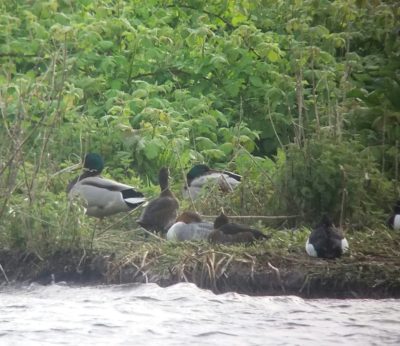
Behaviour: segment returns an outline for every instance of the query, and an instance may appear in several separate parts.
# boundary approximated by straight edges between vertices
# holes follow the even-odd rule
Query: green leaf
[[[221,150],[217,149],[209,149],[205,150],[202,150],[201,153],[205,156],[211,159],[216,160],[220,160],[225,158],[226,157],[225,153]]]
[[[233,26],[237,26],[242,23],[246,22],[247,18],[244,14],[240,13],[236,13],[236,14],[232,19],[232,24]]]
[[[148,91],[145,89],[138,89],[136,90],[132,93],[132,97],[137,98],[139,99],[148,97]]]
[[[221,145],[220,144],[219,149],[224,152],[225,155],[228,155],[232,153],[234,148],[234,145],[231,143],[225,143]]]
[[[147,159],[152,160],[156,158],[159,154],[160,152],[160,148],[158,144],[153,140],[151,141],[146,143],[144,147],[144,152]]]
[[[111,83],[111,88],[113,89],[120,90],[122,85],[122,84],[121,80],[113,80]]]
[[[197,146],[199,150],[211,149],[216,148],[216,144],[209,139],[210,138],[202,137],[196,137],[196,146]]]
[[[267,58],[272,62],[274,62],[278,61],[280,57],[278,53],[277,53],[273,50],[269,50],[267,54]]]
[[[250,78],[249,79],[251,84],[256,87],[262,87],[264,84],[259,76],[250,76]]]
[[[110,41],[105,41],[103,40],[98,43],[98,47],[102,50],[107,50],[111,49],[114,45],[114,42]]]

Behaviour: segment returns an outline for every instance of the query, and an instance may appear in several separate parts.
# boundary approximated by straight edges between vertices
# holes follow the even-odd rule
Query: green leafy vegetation
[[[233,1],[113,0],[79,1],[49,0],[36,2],[17,0],[0,2],[0,246],[36,252],[40,257],[48,251],[90,246],[92,232],[112,228],[130,229],[137,226],[126,219],[120,224],[116,218],[100,223],[82,215],[82,209],[66,202],[65,187],[73,175],[60,172],[89,151],[102,153],[106,162],[105,176],[139,187],[149,198],[157,194],[156,178],[160,166],[169,165],[173,177],[172,188],[178,195],[183,185],[184,174],[193,163],[205,162],[214,167],[234,170],[245,176],[242,186],[226,198],[212,193],[194,204],[204,214],[215,215],[222,204],[231,215],[299,215],[295,220],[269,222],[270,227],[315,222],[324,211],[330,213],[337,223],[346,226],[375,226],[383,223],[393,201],[399,196],[400,84],[400,8],[397,1]],[[190,202],[183,202],[183,208],[192,208]]]

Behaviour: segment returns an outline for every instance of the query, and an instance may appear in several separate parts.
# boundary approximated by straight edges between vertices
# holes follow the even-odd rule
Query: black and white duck
[[[348,250],[349,246],[347,239],[343,236],[342,232],[335,227],[332,221],[328,216],[324,215],[321,220],[319,224],[314,228],[307,240],[305,248],[308,255],[313,257],[317,257],[330,259],[339,258],[342,254]]]
[[[400,230],[400,200],[398,200],[394,206],[393,208],[393,212],[389,218],[387,222],[388,227],[395,230]]]

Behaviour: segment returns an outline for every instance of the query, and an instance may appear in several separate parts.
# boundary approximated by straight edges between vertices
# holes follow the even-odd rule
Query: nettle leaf
[[[101,50],[107,50],[111,49],[114,45],[114,42],[110,41],[107,41],[103,40],[97,43],[97,47]]]
[[[137,98],[139,99],[148,97],[149,93],[148,94],[148,90],[144,89],[139,89],[135,90],[132,94],[132,97]]]
[[[246,148],[249,152],[252,152],[255,148],[255,144],[252,140],[252,139],[245,135],[240,135],[239,140],[240,144]]]
[[[278,88],[273,86],[268,89],[266,93],[266,97],[272,102],[281,100],[284,95],[284,91]]]
[[[368,92],[366,89],[362,88],[355,87],[347,92],[346,97],[351,98],[358,98],[363,99],[367,96]]]
[[[234,147],[233,143],[225,143],[221,145],[220,144],[219,149],[224,152],[225,155],[228,155],[232,153],[234,149]]]
[[[249,129],[249,128],[245,126],[241,126],[240,129],[240,133],[241,135],[245,135],[252,139],[259,139],[259,131]]]
[[[226,80],[224,88],[227,93],[230,97],[236,97],[239,93],[244,81],[241,79],[235,81],[231,80],[227,81]]]
[[[202,150],[201,152],[204,156],[209,158],[213,160],[221,160],[225,158],[226,157],[225,153],[221,150],[217,149],[208,149],[206,150]]]
[[[133,111],[131,112],[137,113],[141,112],[147,105],[146,101],[139,98],[135,98],[128,102],[130,109]]]
[[[218,136],[222,137],[225,142],[227,142],[231,140],[233,136],[232,132],[229,128],[223,127],[218,129]]]
[[[280,59],[280,55],[275,51],[273,50],[269,50],[267,54],[267,58],[272,62],[276,62]]]
[[[7,89],[7,94],[9,95],[13,95],[21,93],[20,92],[19,88],[18,86],[14,84],[10,84],[9,86],[8,84],[6,91]]]
[[[238,26],[238,25],[247,21],[247,16],[241,13],[237,13],[232,19],[232,21],[231,21],[233,26]]]
[[[226,64],[228,64],[228,62],[225,56],[218,54],[219,55],[215,55],[211,58],[210,63],[211,64],[215,66],[220,66]]]
[[[212,149],[216,148],[216,144],[208,138],[204,137],[196,137],[195,142],[196,140],[196,145],[199,150]]]
[[[206,124],[204,125],[213,130],[218,127],[218,123],[216,119],[213,116],[209,115],[204,115],[202,119],[205,123]]]
[[[121,80],[117,79],[111,81],[110,85],[112,89],[120,90],[123,83]]]
[[[263,82],[259,76],[253,75],[255,76],[250,76],[250,78],[249,79],[251,84],[256,87],[263,87],[264,83]]]
[[[72,37],[74,30],[71,26],[62,25],[57,23],[58,24],[54,24],[50,29],[51,34],[53,39],[57,41],[63,42],[67,39],[66,38]]]
[[[211,110],[210,113],[217,122],[217,125],[215,126],[218,126],[218,122],[221,123],[225,124],[223,125],[228,125],[229,123],[227,116],[223,113],[217,110]]]
[[[154,139],[150,141],[145,143],[144,146],[144,152],[147,159],[152,160],[159,156],[161,150],[160,145],[160,143],[156,140]]]

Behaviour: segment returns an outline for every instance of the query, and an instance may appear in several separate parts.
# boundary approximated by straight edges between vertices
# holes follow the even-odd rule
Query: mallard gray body
[[[197,213],[191,212],[186,212],[181,213],[177,218],[175,222],[169,229],[166,236],[167,240],[174,241],[193,241],[206,240],[211,232],[213,231],[213,224],[208,222],[203,222],[201,218]]]
[[[100,174],[104,167],[103,159],[97,154],[90,153],[85,156],[84,165],[84,173],[74,179],[67,187],[67,192],[70,199],[73,199],[79,196],[84,200],[86,209],[86,214],[90,216],[101,218],[109,216],[117,213],[130,211],[145,202],[145,198],[141,192],[137,191],[134,187],[101,177]]]
[[[169,188],[168,178],[169,172],[168,168],[164,167],[160,169],[159,176],[159,183],[161,191],[160,195],[155,199],[150,201],[137,221],[137,223],[148,231],[166,233],[175,221],[176,220],[179,207],[179,203],[172,192]]]
[[[199,164],[192,167],[190,171],[188,172],[186,177],[187,181],[187,186],[184,186],[183,195],[186,198],[190,198],[194,199],[197,198],[203,188],[207,185],[216,185],[220,190],[224,192],[228,192],[232,191],[236,186],[240,184],[241,176],[235,173],[227,171],[222,171],[210,169],[207,165],[203,164]]]

